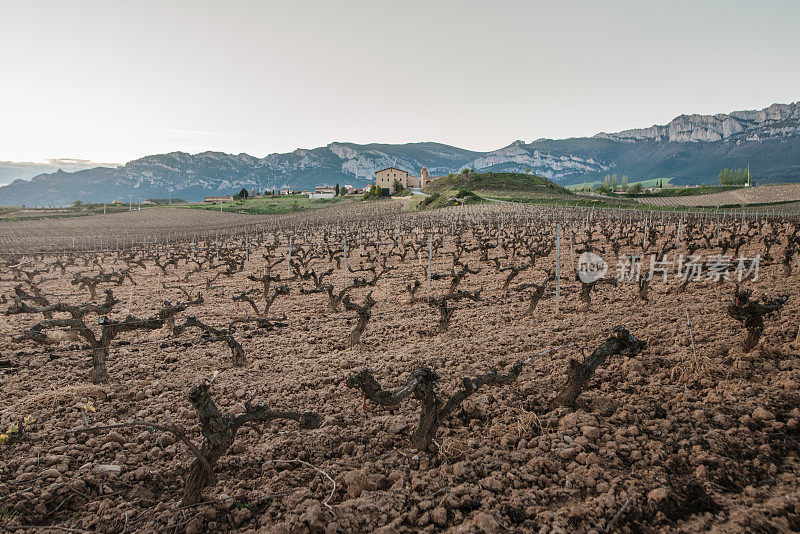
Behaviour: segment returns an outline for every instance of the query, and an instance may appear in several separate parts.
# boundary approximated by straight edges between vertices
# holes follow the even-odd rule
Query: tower
[[[429,179],[429,175],[427,170],[424,166],[421,170],[420,181],[420,187],[423,188],[426,186]]]

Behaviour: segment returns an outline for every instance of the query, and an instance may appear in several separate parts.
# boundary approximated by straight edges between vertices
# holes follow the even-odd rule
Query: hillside
[[[527,173],[491,172],[483,173],[455,174],[437,178],[424,189],[424,193],[442,193],[453,190],[466,190],[486,195],[540,197],[547,198],[572,196],[571,192],[543,177]]]
[[[480,172],[530,172],[562,185],[596,181],[611,173],[626,174],[634,181],[661,178],[671,179],[674,185],[716,183],[720,169],[749,167],[757,184],[800,181],[800,103],[773,105],[762,110],[713,115],[681,115],[666,125],[609,134],[602,133],[590,138],[540,139],[530,142],[516,141],[502,148],[486,152],[473,151],[433,142],[410,143],[401,145],[339,143],[260,158],[248,155],[205,152],[193,155],[181,152],[147,156],[118,167],[100,167],[72,172],[60,171],[38,175],[30,181],[19,179],[0,189],[0,206],[32,206],[69,205],[75,200],[87,202],[107,202],[126,199],[180,197],[193,202],[209,194],[230,194],[242,189],[310,189],[317,185],[351,184],[359,188],[372,182],[376,170],[391,166],[419,175],[420,169],[425,166],[432,175],[443,175],[471,167]]]

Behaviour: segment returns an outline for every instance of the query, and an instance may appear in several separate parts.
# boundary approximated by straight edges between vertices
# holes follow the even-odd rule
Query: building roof
[[[409,172],[398,168],[392,167],[388,167],[374,172],[377,172],[375,173],[389,170],[396,170],[402,172],[406,172],[404,173],[410,174]]]

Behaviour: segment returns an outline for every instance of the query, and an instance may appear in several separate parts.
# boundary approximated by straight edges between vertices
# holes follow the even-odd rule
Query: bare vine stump
[[[743,348],[745,352],[750,352],[758,343],[765,327],[764,320],[778,314],[788,299],[788,295],[782,295],[775,298],[762,297],[761,301],[751,300],[751,291],[741,290],[737,286],[734,291],[733,302],[727,306],[727,314],[744,325],[747,333],[743,341]]]
[[[200,321],[194,316],[189,316],[186,320],[184,324],[173,327],[173,334],[178,335],[182,334],[186,328],[195,327],[203,331],[212,336],[216,340],[224,341],[228,346],[231,351],[233,365],[239,367],[244,366],[246,362],[245,352],[242,346],[233,336],[234,326],[223,329],[219,329],[206,324]]]
[[[349,295],[345,295],[342,300],[342,303],[347,310],[354,311],[358,314],[358,318],[357,323],[354,329],[350,334],[348,340],[348,345],[351,347],[358,345],[361,337],[371,317],[371,308],[377,303],[372,298],[372,290],[366,295],[364,305],[358,305],[350,301]]]
[[[529,283],[520,284],[515,287],[515,291],[525,291],[529,289],[533,289],[533,291],[529,293],[529,304],[527,309],[523,316],[532,316],[535,314],[535,310],[539,302],[543,297],[548,283],[554,279],[554,274],[550,271],[546,271],[546,278],[541,284]]]
[[[574,359],[570,359],[569,364],[567,384],[555,399],[555,406],[573,406],[578,397],[589,382],[598,366],[611,356],[621,354],[632,356],[638,353],[645,348],[646,342],[639,340],[623,327],[618,326],[613,329],[609,338],[596,349],[592,353],[585,362],[581,363]]]
[[[500,375],[493,367],[489,372],[474,378],[462,378],[462,388],[445,401],[438,394],[439,375],[427,368],[418,368],[411,373],[405,386],[395,391],[385,391],[373,376],[373,370],[365,369],[347,379],[346,386],[361,390],[365,398],[380,406],[389,407],[395,406],[411,395],[421,404],[419,422],[410,439],[411,446],[424,452],[429,449],[439,427],[446,418],[468,397],[484,385],[506,385],[517,379],[524,365],[522,361],[517,361],[506,375]]]
[[[197,411],[204,440],[200,452],[204,460],[196,459],[191,466],[185,482],[183,504],[192,505],[201,502],[203,488],[216,483],[216,474],[209,472],[220,458],[226,454],[234,442],[238,429],[246,424],[258,422],[268,422],[275,419],[289,419],[297,421],[303,429],[318,428],[321,422],[320,416],[313,412],[289,412],[271,411],[262,403],[255,405],[245,402],[245,413],[237,416],[220,412],[209,392],[211,382],[206,381],[190,389],[189,400]]]
[[[439,313],[438,333],[443,333],[447,331],[449,327],[450,321],[455,310],[447,305],[449,301],[455,301],[463,299],[468,299],[474,301],[480,301],[480,290],[471,291],[460,290],[454,293],[449,293],[439,297],[429,297],[428,302],[429,306],[437,308]]]
[[[190,305],[202,302],[202,297],[198,296],[197,300],[176,305],[165,302],[161,310],[154,316],[145,319],[130,315],[121,321],[114,321],[109,318],[114,306],[120,302],[113,294],[112,290],[107,290],[105,301],[101,304],[88,303],[78,306],[62,303],[58,303],[42,307],[33,307],[18,298],[15,303],[6,313],[10,314],[33,313],[68,313],[69,318],[43,320],[24,332],[18,340],[30,340],[46,344],[54,342],[46,332],[52,328],[64,329],[83,338],[91,348],[92,366],[92,380],[97,383],[107,381],[108,377],[106,364],[111,342],[119,333],[137,330],[158,330],[174,320],[174,316],[183,311]],[[99,336],[86,324],[86,316],[91,314],[99,315],[98,323],[100,330]]]
[[[613,277],[611,278],[602,278],[593,282],[588,283],[581,281],[580,300],[581,298],[582,304],[579,311],[589,311],[591,304],[591,293],[598,285],[607,284],[617,287],[617,279]]]
[[[649,302],[649,297],[648,293],[649,291],[649,279],[645,276],[641,276],[638,281],[638,297],[644,302]]]

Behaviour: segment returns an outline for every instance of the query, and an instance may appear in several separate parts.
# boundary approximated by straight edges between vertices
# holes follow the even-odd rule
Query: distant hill
[[[633,181],[656,178],[671,178],[675,185],[716,183],[720,169],[750,167],[755,183],[800,182],[800,103],[772,105],[762,110],[713,115],[681,115],[666,125],[611,133],[601,133],[591,138],[541,139],[529,143],[517,141],[505,147],[487,152],[472,151],[432,142],[401,144],[376,144],[332,143],[326,146],[257,158],[249,155],[208,152],[192,155],[181,152],[147,156],[118,167],[100,167],[74,172],[43,173],[29,181],[19,180],[0,188],[0,205],[65,205],[77,200],[100,202],[144,198],[180,197],[189,200],[199,200],[207,194],[230,194],[242,189],[307,189],[317,185],[349,184],[362,186],[372,182],[375,171],[389,166],[398,167],[419,176],[420,167],[427,167],[431,175],[445,175],[468,167],[481,172],[530,172],[563,186],[601,179],[607,173],[627,174]]]
[[[552,182],[546,178],[526,173],[496,172],[491,171],[484,173],[455,174],[435,179],[423,190],[428,193],[436,193],[451,190],[466,190],[489,194],[495,193],[512,194],[541,197],[568,196],[573,195],[570,191]]]

